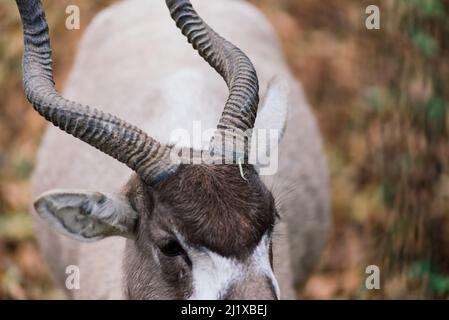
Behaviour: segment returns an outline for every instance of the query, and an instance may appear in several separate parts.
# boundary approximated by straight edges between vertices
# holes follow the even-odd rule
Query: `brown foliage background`
[[[449,1],[445,0],[343,0],[327,1],[305,0],[251,0],[272,22],[282,41],[286,57],[293,71],[302,82],[317,117],[324,136],[330,169],[334,220],[332,234],[317,270],[299,296],[306,299],[373,298],[449,298],[449,270],[448,167],[447,125],[448,77]],[[20,74],[22,39],[18,14],[14,1],[0,0],[0,299],[38,299],[57,298],[61,295],[52,285],[44,263],[40,258],[28,209],[31,202],[29,180],[34,164],[34,157],[46,124],[23,99]],[[44,2],[51,31],[56,83],[60,89],[68,72],[82,31],[97,12],[114,1],[61,0]],[[66,5],[77,4],[81,10],[81,31],[69,31],[64,28]],[[365,26],[365,8],[373,3],[381,8],[381,30],[367,30]],[[365,268],[373,263],[381,269],[381,290],[365,289]]]

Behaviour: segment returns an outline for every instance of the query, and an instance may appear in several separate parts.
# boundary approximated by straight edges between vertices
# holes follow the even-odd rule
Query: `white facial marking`
[[[270,240],[269,235],[265,234],[259,244],[254,251],[251,258],[252,262],[251,266],[258,274],[262,274],[268,277],[271,281],[275,291],[276,298],[280,300],[280,289],[277,281],[275,277],[270,263],[269,254],[269,250]]]
[[[245,266],[241,263],[234,259],[224,257],[206,249],[204,252],[199,252],[195,254],[193,268],[193,293],[190,299],[194,300],[215,299],[219,299],[231,285],[243,277]]]
[[[275,291],[276,297],[280,299],[280,292],[278,284],[271,267],[269,256],[269,249],[270,239],[268,235],[264,235],[247,262],[242,262],[236,259],[224,257],[210,250],[204,249],[198,249],[188,246],[178,234],[178,238],[183,246],[188,252],[193,263],[193,268],[192,272],[193,280],[193,292],[190,298],[192,300],[205,300],[220,299],[232,285],[238,283],[244,279],[245,275],[250,273],[267,277],[270,279]]]

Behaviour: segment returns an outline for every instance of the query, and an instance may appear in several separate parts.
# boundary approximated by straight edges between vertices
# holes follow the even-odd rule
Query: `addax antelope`
[[[329,202],[327,174],[321,139],[316,123],[299,84],[294,80],[284,60],[278,40],[269,24],[260,12],[248,3],[238,0],[195,0],[192,5],[189,0],[133,0],[118,2],[100,13],[84,32],[74,66],[62,95],[55,91],[48,27],[40,0],[16,0],[20,12],[24,33],[23,79],[25,94],[38,113],[54,125],[47,129],[39,151],[33,180],[34,214],[40,247],[56,281],[65,289],[66,267],[76,265],[80,271],[80,288],[66,291],[69,298],[100,299],[261,299],[295,298],[295,289],[303,285],[319,256],[329,228]],[[266,150],[278,159],[278,164],[270,174],[262,174],[262,163],[251,161],[256,133],[264,128],[278,133],[279,143],[268,137]],[[191,132],[198,121],[202,128],[214,128],[209,141],[198,148],[173,139],[173,132]]]

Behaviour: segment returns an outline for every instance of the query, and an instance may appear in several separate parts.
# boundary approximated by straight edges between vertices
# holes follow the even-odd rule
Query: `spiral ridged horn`
[[[151,184],[157,181],[166,174],[175,171],[176,165],[170,163],[169,155],[172,147],[162,145],[138,128],[114,116],[93,108],[65,99],[56,92],[52,72],[52,63],[51,50],[48,27],[40,0],[16,0],[22,21],[24,38],[23,75],[24,92],[28,100],[43,117],[64,131],[76,137],[125,164],[136,172],[146,183]]]
[[[229,89],[229,95],[221,117],[217,126],[217,131],[213,138],[217,140],[211,142],[211,149],[218,153],[219,155],[224,156],[226,151],[221,150],[226,142],[221,139],[219,143],[216,138],[227,134],[226,131],[234,132],[235,136],[241,136],[245,140],[250,138],[248,135],[249,130],[253,129],[256,117],[259,100],[258,92],[259,90],[257,74],[253,65],[248,57],[237,47],[220,36],[200,18],[192,6],[189,0],[166,0],[170,13],[176,24],[192,45],[198,52],[200,56],[206,60],[224,79]],[[245,158],[248,154],[248,150],[245,146]]]

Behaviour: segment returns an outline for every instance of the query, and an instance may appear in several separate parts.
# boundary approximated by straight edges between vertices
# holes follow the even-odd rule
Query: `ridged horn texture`
[[[93,108],[65,99],[56,92],[52,72],[52,63],[51,50],[48,27],[40,0],[16,0],[22,21],[24,34],[23,81],[25,94],[28,100],[43,117],[64,131],[76,137],[125,164],[137,173],[146,183],[151,184],[156,182],[166,175],[176,170],[176,165],[170,163],[170,152],[173,147],[162,145],[138,128],[114,116]]]
[[[215,142],[211,140],[211,149],[221,149],[213,151],[224,157],[230,153],[226,150],[221,150],[225,145],[232,148],[233,143],[229,146],[229,141],[223,141],[229,139],[228,133],[234,132],[233,137],[249,139],[250,130],[254,128],[259,100],[259,88],[257,75],[254,67],[249,58],[237,47],[219,35],[201,19],[192,6],[189,0],[166,0],[171,16],[191,44],[198,52],[224,79],[229,89],[229,95],[219,122],[217,126],[217,132],[214,136]],[[248,148],[244,147],[245,159],[248,154]]]

